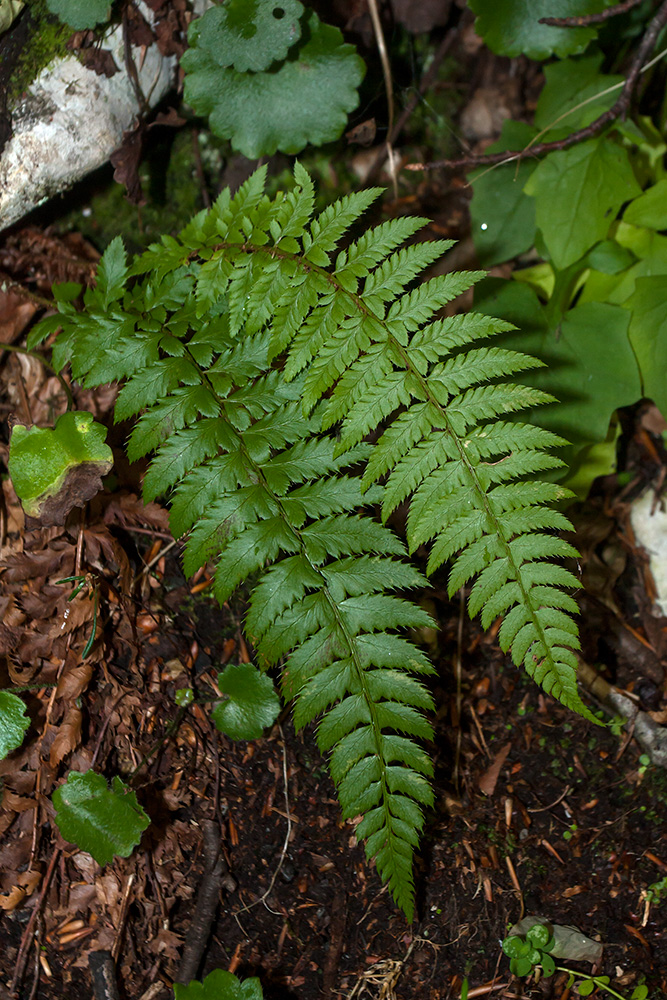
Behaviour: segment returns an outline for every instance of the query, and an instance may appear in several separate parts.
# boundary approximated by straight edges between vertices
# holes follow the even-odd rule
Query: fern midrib
[[[262,469],[249,453],[242,436],[232,425],[227,423],[239,443],[239,449],[252,470],[278,508],[285,524],[298,541],[300,552],[310,567],[322,579],[322,590],[338,625],[343,633],[370,716],[374,742],[381,769],[381,802],[387,818],[388,840],[392,856],[394,856],[393,841],[394,836],[389,820],[387,798],[390,792],[387,781],[386,768],[382,750],[381,738],[382,728],[377,717],[376,707],[367,684],[366,674],[359,657],[354,638],[351,634],[336,602],[332,595],[325,576],[320,567],[313,563],[309,555],[301,532],[289,519],[281,499],[268,484]],[[218,404],[222,414],[224,410],[224,401],[216,391],[207,373],[195,359],[186,345],[186,352]]]
[[[346,297],[367,317],[371,317],[385,328],[387,340],[397,351],[403,360],[406,370],[415,377],[427,400],[441,414],[444,430],[452,440],[480,501],[481,505],[500,540],[510,566],[523,598],[523,604],[529,611],[530,617],[545,652],[545,657],[553,672],[557,670],[544,629],[523,582],[522,575],[514,557],[509,543],[504,537],[499,519],[492,509],[485,491],[482,487],[458,434],[453,430],[444,406],[437,400],[430,388],[427,380],[412,364],[406,349],[387,327],[385,320],[369,310],[361,296],[344,288],[336,279],[335,275],[301,255],[292,253],[277,247],[259,246],[246,242],[242,244],[223,242],[215,245],[214,250],[232,250],[244,253],[263,253],[276,258],[295,262],[304,271],[318,273],[337,289],[338,293]]]

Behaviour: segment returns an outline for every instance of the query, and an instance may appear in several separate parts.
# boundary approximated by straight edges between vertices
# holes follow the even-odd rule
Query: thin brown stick
[[[667,0],[664,0],[648,27],[636,52],[619,97],[613,106],[587,126],[572,133],[564,139],[530,145],[519,151],[505,151],[499,153],[464,157],[454,160],[435,161],[428,164],[407,164],[404,169],[417,170],[429,170],[441,168],[456,169],[520,161],[529,157],[536,157],[548,152],[564,150],[596,136],[605,128],[617,119],[623,119],[628,111],[636,84],[647,57],[653,50],[660,32],[667,22]]]
[[[51,309],[55,309],[55,303],[53,299],[47,298],[32,291],[13,279],[3,271],[0,271],[0,291],[14,293],[26,299],[41,308]]]
[[[16,961],[14,974],[10,988],[10,996],[18,995],[18,988],[22,980],[31,943],[34,937],[34,928],[43,905],[60,853],[60,848],[56,847],[53,852],[36,901],[22,937]]]
[[[381,23],[377,0],[368,0],[368,7],[371,19],[382,66],[388,107],[388,128],[386,144],[386,152],[389,160],[390,170],[394,192],[394,198],[398,197],[397,175],[395,159],[392,143],[392,135],[394,127],[394,106],[392,73]]]
[[[639,5],[644,0],[625,0],[600,12],[587,15],[567,17],[545,17],[539,19],[539,23],[557,27],[584,27],[589,25],[602,23],[616,16],[624,13]]]

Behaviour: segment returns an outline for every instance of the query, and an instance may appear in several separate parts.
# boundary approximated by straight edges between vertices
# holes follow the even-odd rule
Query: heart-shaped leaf
[[[222,693],[228,695],[227,699],[214,707],[211,716],[217,728],[231,738],[247,740],[259,738],[265,729],[274,723],[281,709],[281,703],[270,678],[249,663],[229,664],[218,676],[218,685]]]

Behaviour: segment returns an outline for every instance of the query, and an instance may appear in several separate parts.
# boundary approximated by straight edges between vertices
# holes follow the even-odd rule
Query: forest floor
[[[555,703],[501,654],[494,635],[468,620],[462,599],[448,600],[444,574],[422,598],[441,630],[417,637],[434,661],[436,798],[416,862],[417,910],[413,925],[397,910],[355,837],[355,821],[343,821],[313,729],[295,734],[288,716],[255,743],[235,743],[220,735],[199,707],[180,713],[174,697],[179,688],[213,686],[224,663],[252,658],[242,636],[243,603],[218,608],[211,597],[208,571],[183,580],[165,508],[140,501],[141,468],[128,466],[121,451],[126,428],[111,428],[112,390],[77,391],[76,404],[107,424],[118,463],[103,493],[59,527],[28,529],[9,479],[2,481],[0,645],[12,683],[24,686],[33,726],[23,747],[0,765],[5,790],[0,807],[0,1000],[20,970],[17,997],[53,1000],[91,998],[88,955],[106,948],[115,955],[122,1000],[167,1000],[199,900],[215,866],[215,843],[223,844],[220,899],[201,976],[217,967],[260,978],[267,1000],[458,1000],[467,979],[469,996],[568,998],[567,974],[528,984],[512,978],[499,942],[524,914],[575,927],[604,946],[600,968],[626,996],[641,981],[667,996],[667,772],[653,763],[620,724],[595,727]],[[667,620],[656,616],[645,556],[634,544],[628,518],[630,499],[663,479],[667,462],[654,410],[643,406],[625,416],[620,472],[597,483],[591,500],[572,511],[581,558],[583,656],[659,724],[667,722],[664,664],[667,647]],[[77,227],[44,228],[39,218],[1,238],[0,270],[27,289],[0,290],[0,343],[20,343],[52,281],[90,281],[106,237],[99,204],[76,215]],[[48,795],[66,770],[87,770],[93,762],[100,772],[129,778],[152,822],[137,852],[102,869],[86,854],[59,840]],[[62,408],[60,384],[32,357],[5,353],[0,374],[4,416],[47,426]],[[492,120],[504,95],[515,117],[530,103],[536,76],[528,63],[518,76],[502,61],[473,49],[456,57],[475,64],[477,91],[493,79],[493,106],[465,104],[471,144],[494,137],[475,133],[475,121]],[[432,177],[393,207],[435,217],[432,234],[462,239],[457,267],[473,263],[463,181],[442,186]],[[120,226],[119,187],[115,187],[110,226]],[[193,148],[187,131],[177,152]],[[94,628],[98,639],[83,656]]]

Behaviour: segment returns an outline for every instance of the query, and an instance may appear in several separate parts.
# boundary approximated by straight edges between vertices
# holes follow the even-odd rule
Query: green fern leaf
[[[512,328],[507,322],[473,314],[442,317],[440,310],[482,276],[454,272],[420,283],[418,279],[451,245],[448,240],[408,244],[425,220],[393,219],[349,242],[351,229],[380,193],[378,189],[347,195],[313,219],[314,187],[303,167],[296,165],[294,190],[268,198],[264,193],[266,169],[257,170],[233,197],[224,190],[209,213],[199,213],[177,238],[164,236],[128,268],[120,243],[106,253],[97,290],[86,293],[86,312],[79,314],[63,292],[54,359],[87,385],[120,380],[118,420],[141,413],[128,442],[130,458],[153,454],[145,480],[146,499],[168,493],[172,533],[185,537],[185,572],[192,573],[207,562],[215,564],[215,594],[223,602],[242,584],[250,589],[246,628],[263,667],[281,665],[283,692],[293,701],[297,727],[319,719],[318,742],[328,757],[345,817],[362,817],[356,831],[397,902],[411,919],[414,906],[412,859],[432,796],[428,781],[432,766],[419,741],[430,739],[431,696],[419,678],[433,670],[427,658],[402,632],[432,626],[428,615],[403,595],[426,581],[407,561],[404,543],[383,523],[398,505],[406,501],[408,550],[429,544],[428,575],[450,562],[449,590],[467,587],[469,613],[481,615],[483,628],[504,616],[498,635],[501,648],[558,699],[590,718],[576,687],[576,579],[560,562],[575,552],[557,533],[570,525],[555,506],[569,494],[538,475],[563,463],[552,453],[562,439],[512,417],[551,398],[511,379],[539,362],[486,342]]]

